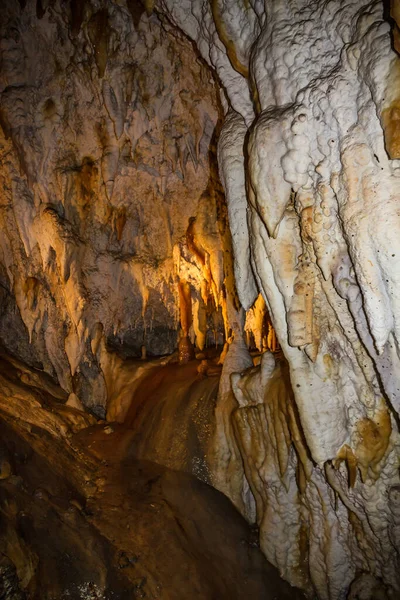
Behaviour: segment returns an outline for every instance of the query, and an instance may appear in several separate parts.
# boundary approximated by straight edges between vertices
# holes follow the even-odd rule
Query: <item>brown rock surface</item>
[[[218,306],[223,276],[216,201],[210,190],[212,143],[219,112],[214,79],[187,40],[155,15],[147,16],[139,2],[66,2],[37,3],[44,8],[37,13],[35,0],[22,3],[4,0],[0,16],[2,63],[0,79],[0,187],[3,193],[0,208],[0,301],[3,308],[0,318],[0,340],[6,349],[32,366],[40,366],[57,378],[62,388],[101,415],[105,415],[108,387],[97,351],[100,340],[125,356],[170,354],[177,347],[179,324],[179,279],[184,276],[188,294],[193,294],[196,314],[205,314],[209,296]],[[207,324],[196,317],[197,335],[204,344]],[[185,238],[190,224],[192,247]]]
[[[280,580],[274,568],[269,566],[258,549],[254,547],[247,524],[223,495],[189,475],[170,470],[156,464],[124,458],[123,444],[113,443],[113,437],[127,435],[122,427],[107,435],[103,424],[88,428],[81,411],[66,407],[47,393],[47,402],[38,408],[38,396],[46,395],[45,386],[33,389],[17,383],[18,372],[3,361],[2,378],[0,434],[3,451],[12,457],[14,477],[0,482],[0,571],[3,596],[6,600],[107,599],[155,598],[166,600],[188,599],[296,598],[298,593]],[[22,399],[11,415],[7,408],[17,394]],[[95,441],[106,437],[108,442],[91,449]],[[71,425],[69,431],[55,425],[67,422]],[[72,429],[81,433],[71,434]]]

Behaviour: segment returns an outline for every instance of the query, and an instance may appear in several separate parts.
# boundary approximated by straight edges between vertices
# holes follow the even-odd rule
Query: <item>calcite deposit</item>
[[[388,12],[381,2],[340,1],[238,2],[223,0],[214,2],[161,0],[154,5],[167,13],[172,22],[193,39],[203,57],[218,74],[226,95],[225,117],[218,148],[220,170],[226,193],[232,235],[237,289],[242,307],[250,309],[258,292],[262,293],[289,368],[286,393],[276,382],[277,372],[266,354],[253,375],[232,375],[233,392],[239,405],[234,415],[236,437],[245,466],[245,479],[240,486],[223,479],[221,462],[216,482],[246,511],[251,512],[250,499],[243,508],[243,496],[251,486],[264,551],[286,577],[325,599],[345,598],[350,587],[354,597],[374,598],[378,587],[382,596],[394,597],[399,593],[398,546],[394,533],[398,509],[389,500],[399,485],[399,309],[398,120],[397,111],[399,58],[393,50]],[[396,20],[398,6],[394,1],[391,13]],[[227,470],[233,453],[224,456]],[[225,434],[217,431],[216,442]]]
[[[18,360],[20,381],[40,388],[60,401],[54,412],[42,413],[40,397],[8,394],[0,409],[11,426],[15,415],[31,429],[39,412],[40,429],[67,439],[72,427],[84,430],[83,440],[98,418],[113,422],[100,438],[99,460],[105,460],[106,437],[128,427],[120,446],[130,455],[194,473],[227,495],[250,523],[258,525],[261,550],[286,580],[318,600],[397,598],[400,593],[400,438],[400,244],[399,239],[400,123],[399,3],[365,0],[158,0],[4,1],[1,11],[0,132],[1,221],[0,254],[0,340],[6,354]],[[9,480],[10,460],[1,458],[0,474]],[[14,582],[13,559],[0,565]]]
[[[2,179],[0,261],[2,310],[0,333],[3,345],[11,352],[56,377],[63,388],[103,415],[111,382],[106,380],[106,353],[98,354],[103,343],[127,356],[170,354],[177,346],[180,319],[179,282],[187,286],[192,299],[193,327],[187,334],[202,348],[210,331],[210,341],[224,331],[221,311],[222,259],[215,192],[210,187],[213,138],[219,112],[213,77],[183,36],[160,22],[156,15],[148,16],[139,2],[86,2],[20,3],[9,0],[1,5],[1,125],[0,158]],[[206,321],[215,310],[214,331]]]

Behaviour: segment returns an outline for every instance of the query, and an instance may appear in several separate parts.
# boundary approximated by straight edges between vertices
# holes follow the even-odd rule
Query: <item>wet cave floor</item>
[[[148,380],[147,406],[144,408],[144,388],[138,392],[136,405],[129,411],[124,424],[95,423],[66,408],[53,395],[55,388],[35,373],[27,378],[19,367],[2,359],[0,363],[0,598],[5,600],[130,599],[141,598],[171,600],[196,599],[212,600],[303,598],[300,594],[280,579],[275,568],[268,564],[258,547],[254,532],[226,497],[204,482],[184,471],[188,456],[201,455],[201,446],[209,433],[203,422],[173,448],[173,431],[179,431],[179,408],[190,393],[194,398],[199,393],[208,410],[212,408],[219,377],[199,378],[196,363],[151,374],[152,390]],[[147,456],[155,446],[158,453],[169,447],[175,463],[184,462],[181,472],[136,456],[142,454]],[[171,426],[162,433],[162,423],[169,420],[167,398],[171,398]],[[192,446],[187,454],[181,451],[186,439]],[[160,441],[154,446],[146,436],[151,434]],[[184,418],[188,424],[193,415],[189,410]],[[139,422],[142,428],[139,435],[134,426]],[[159,419],[150,418],[151,414],[159,414]]]

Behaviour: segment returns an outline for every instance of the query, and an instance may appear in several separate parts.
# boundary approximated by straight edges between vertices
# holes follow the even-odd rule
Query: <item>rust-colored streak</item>
[[[180,281],[178,287],[179,291],[180,313],[180,317],[183,334],[186,338],[188,336],[192,318],[191,301],[191,295],[190,284],[186,281]]]
[[[351,448],[346,444],[338,451],[337,458],[335,461],[335,468],[338,468],[341,462],[345,461],[347,466],[348,472],[348,483],[350,488],[353,488],[356,482],[357,472],[357,460]]]
[[[102,9],[93,15],[88,24],[88,34],[94,51],[95,59],[98,70],[99,77],[102,78],[104,75],[108,59],[108,48],[109,32],[108,13],[106,9]]]
[[[70,6],[71,14],[71,19],[70,23],[72,36],[74,37],[78,35],[80,31],[84,16],[85,0],[71,0]]]
[[[390,415],[382,398],[380,405],[373,418],[374,419],[365,418],[361,419],[357,424],[356,428],[358,439],[355,451],[363,482],[370,476],[373,480],[378,479],[380,472],[380,466],[388,448],[390,436],[392,432]]]
[[[400,159],[400,99],[398,99],[382,112],[382,119],[384,131],[385,147],[390,159]]]
[[[392,24],[392,28],[393,42],[394,48],[400,55],[400,28],[399,30],[400,24],[400,0],[391,0],[390,7],[390,13],[393,20]]]
[[[206,265],[205,264],[205,255],[203,251],[196,245],[195,240],[194,227],[195,219],[191,219],[187,230],[186,237],[187,244],[188,248],[192,253],[199,261],[202,266]]]
[[[219,37],[221,41],[224,45],[230,62],[233,68],[247,79],[249,75],[248,67],[242,64],[239,60],[233,40],[229,38],[222,16],[221,16],[218,4],[218,0],[211,0],[211,8],[215,26]]]

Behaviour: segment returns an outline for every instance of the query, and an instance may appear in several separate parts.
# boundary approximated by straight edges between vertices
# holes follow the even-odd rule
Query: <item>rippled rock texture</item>
[[[399,594],[398,493],[400,381],[399,340],[399,238],[398,85],[399,59],[393,48],[387,6],[379,2],[278,0],[273,2],[191,1],[160,0],[154,4],[194,40],[202,56],[218,74],[227,94],[226,116],[219,140],[219,166],[226,193],[234,248],[236,282],[241,304],[248,310],[261,289],[289,367],[286,392],[271,358],[265,354],[260,368],[233,381],[234,394],[239,405],[233,420],[245,467],[245,479],[231,478],[232,464],[240,464],[229,440],[220,456],[218,485],[249,515],[252,511],[261,527],[262,548],[286,576],[324,599],[346,598],[350,587],[352,597],[374,598],[377,592],[394,598]],[[235,410],[228,382],[220,398],[229,413]],[[233,434],[225,419],[221,419],[219,446]],[[242,372],[248,363],[231,358],[232,370]],[[397,2],[392,2],[392,15],[397,16]]]
[[[0,17],[1,39],[1,131],[0,146],[1,190],[0,290],[1,300],[0,339],[8,351],[56,376],[64,389],[104,416],[107,396],[107,352],[100,353],[101,346],[120,350],[124,356],[163,355],[176,350],[181,319],[184,323],[183,333],[203,347],[208,335],[222,343],[223,325],[221,310],[211,320],[209,303],[219,306],[223,276],[216,194],[208,185],[217,164],[211,165],[213,138],[218,116],[218,104],[213,77],[183,36],[153,15],[148,18],[140,2],[9,2],[3,2]],[[185,291],[190,317],[180,319],[180,288]]]

